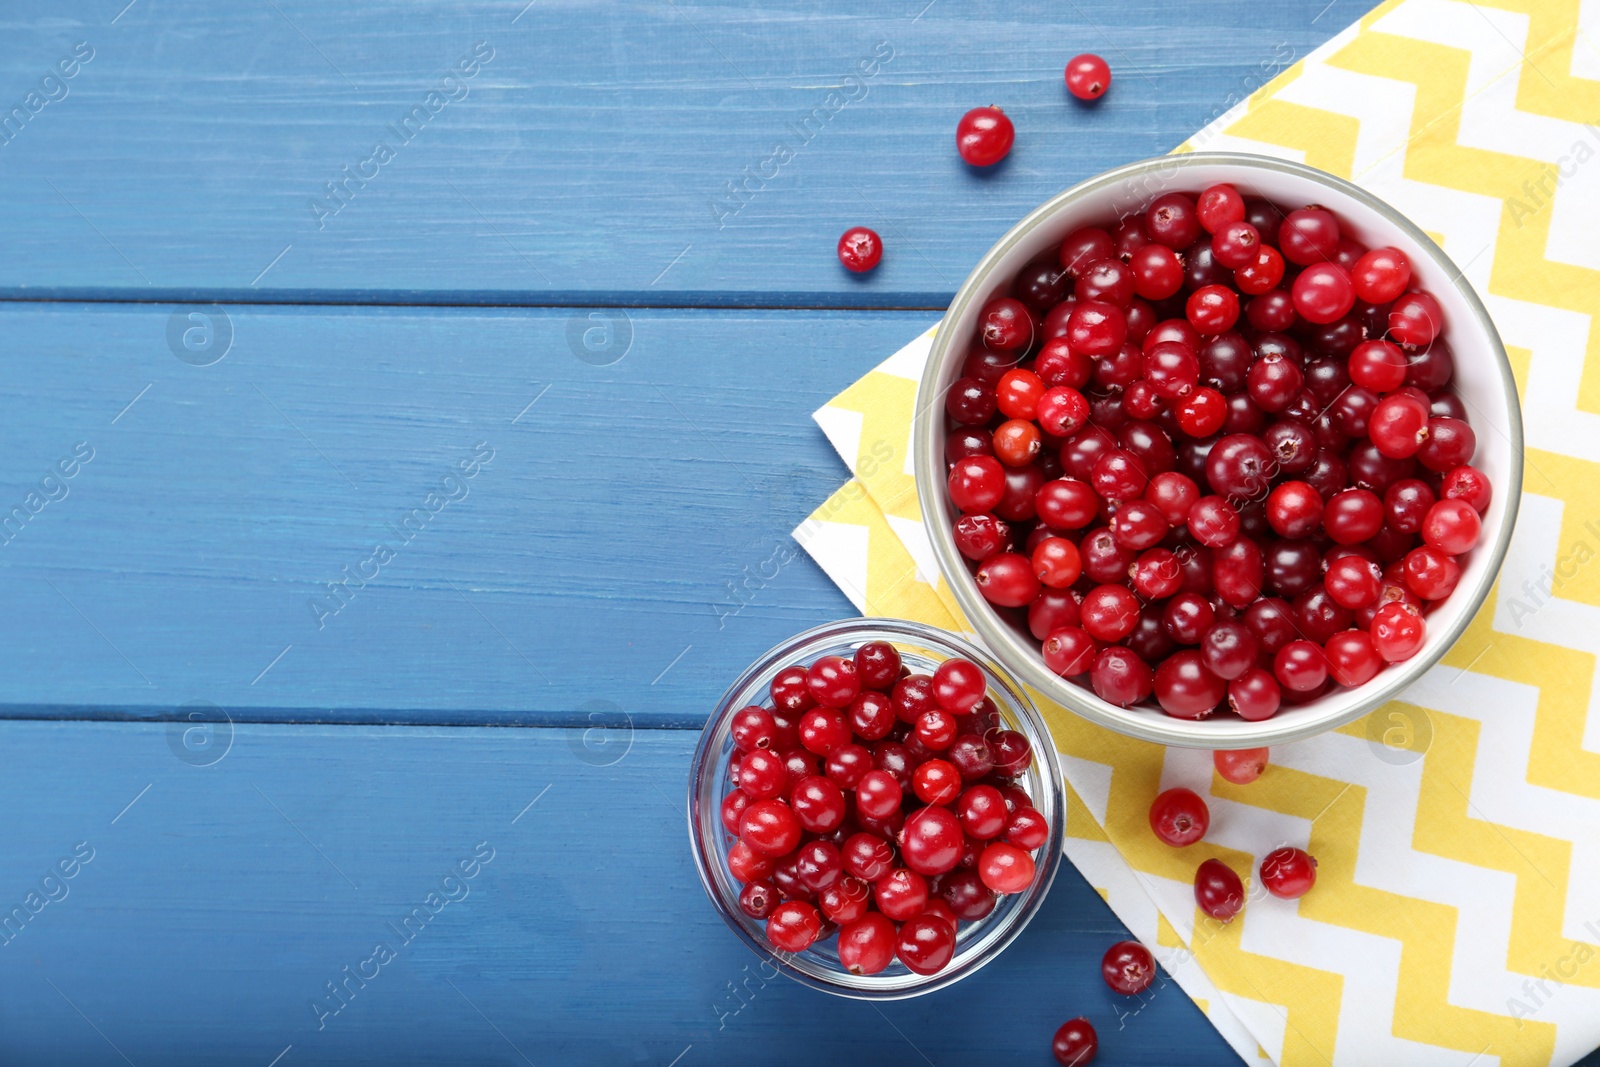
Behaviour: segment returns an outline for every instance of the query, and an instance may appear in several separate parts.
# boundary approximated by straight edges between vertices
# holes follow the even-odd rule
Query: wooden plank
[[[879,1008],[818,993],[781,979],[761,984],[759,963],[721,923],[700,889],[687,846],[683,796],[694,733],[638,731],[624,755],[606,767],[578,758],[563,730],[240,726],[225,757],[204,768],[175,759],[164,727],[152,723],[0,723],[10,771],[0,781],[0,807],[29,814],[0,828],[0,901],[9,912],[78,846],[93,859],[46,887],[55,896],[0,946],[0,1062],[97,1065],[250,1063],[281,1065],[423,1062],[532,1064],[891,1063],[1046,1063],[1052,1030],[1069,1016],[1086,1012],[1100,1028],[1104,1064],[1237,1063],[1194,1005],[1173,986],[1160,989],[1118,1030],[1130,1002],[1107,991],[1097,972],[1104,947],[1127,935],[1094,891],[1069,866],[1062,870],[1043,910],[1018,942],[986,969],[952,989]],[[326,1017],[310,1007],[383,940],[396,955]],[[456,896],[405,942],[392,931],[435,890]],[[471,879],[441,889],[445,876],[477,851],[494,855]]]
[[[0,71],[0,113],[35,97],[0,142],[0,220],[7,236],[0,295],[75,298],[471,303],[726,304],[942,307],[976,258],[1019,217],[1062,187],[1116,164],[1165,152],[1370,7],[1370,0],[1307,0],[1243,6],[1230,0],[1137,0],[1109,5],[901,0],[883,7],[832,0],[786,6],[726,0],[553,5],[522,0],[326,5],[300,0],[221,6],[202,0],[30,0],[9,5]],[[1001,104],[1020,127],[1013,157],[992,173],[971,173],[952,150],[955,121],[970,106]],[[1112,92],[1093,108],[1073,103],[1062,85],[1063,63],[1079,50],[1105,53],[1116,71]],[[879,228],[889,245],[883,267],[866,279],[846,275],[832,253],[839,232],[859,222]]]
[[[10,608],[0,620],[4,715],[171,717],[205,701],[240,719],[477,723],[581,720],[593,701],[622,707],[644,724],[699,723],[736,672],[769,647],[806,627],[854,612],[787,534],[848,475],[808,413],[932,322],[928,313],[736,312],[247,307],[201,312],[140,305],[13,304],[0,313],[12,353],[0,395],[0,587]],[[184,354],[203,362],[233,340],[220,362],[195,367],[169,349],[168,330],[214,331],[210,348]],[[606,327],[616,344],[596,357],[580,336]]]

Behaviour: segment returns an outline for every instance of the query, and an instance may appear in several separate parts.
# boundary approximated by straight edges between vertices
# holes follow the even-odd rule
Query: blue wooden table
[[[19,0],[8,5],[0,54],[0,312],[6,355],[0,390],[0,751],[0,911],[23,915],[0,933],[0,1061],[7,1064],[620,1063],[1045,1063],[1054,1026],[1082,1012],[1101,1024],[1103,1063],[1227,1063],[1235,1058],[1181,993],[1157,996],[1123,1027],[1095,964],[1122,927],[1070,867],[1026,937],[971,982],[922,999],[874,1008],[766,978],[705,902],[685,847],[683,794],[695,731],[732,674],[774,642],[851,608],[808,559],[791,557],[787,532],[845,476],[808,413],[935,319],[971,263],[1016,217],[1064,186],[1116,163],[1165,151],[1364,11],[1364,0],[981,4],[920,0],[862,15],[852,3],[367,3]],[[1003,105],[1018,123],[1018,148],[993,174],[964,170],[950,143],[959,113],[984,102]],[[1118,80],[1099,106],[1073,105],[1060,84],[1064,59],[1081,50],[1107,55]],[[888,255],[872,276],[848,277],[832,256],[837,233],[860,222],[883,233]]]

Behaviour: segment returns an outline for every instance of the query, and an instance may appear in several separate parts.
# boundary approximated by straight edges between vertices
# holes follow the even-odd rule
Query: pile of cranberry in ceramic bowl
[[[991,270],[988,293],[969,302],[970,333],[943,339],[944,384],[941,405],[927,401],[937,459],[940,484],[921,486],[934,540],[965,569],[970,616],[1001,659],[1034,685],[1042,673],[1061,690],[1092,693],[1101,709],[1157,711],[1196,730],[1231,722],[1235,734],[1296,707],[1396,680],[1427,643],[1434,613],[1449,606],[1450,629],[1427,659],[1436,660],[1482,599],[1509,534],[1510,513],[1502,501],[1493,531],[1485,514],[1508,487],[1479,456],[1506,448],[1504,397],[1465,394],[1453,334],[1500,352],[1487,320],[1460,311],[1470,292],[1428,284],[1411,237],[1389,243],[1318,202],[1275,201],[1254,192],[1256,174],[1237,170],[1242,180],[1170,185],[1117,214],[1081,222],[1006,276]],[[1467,570],[1492,540],[1466,604],[1451,604]],[[1207,744],[1194,734],[1165,735],[1144,716],[1145,736],[1170,743]],[[1502,366],[1472,368],[1477,382],[1510,383]],[[1368,708],[1357,699],[1344,699],[1347,719]],[[1235,747],[1242,738],[1220,733],[1214,747]]]

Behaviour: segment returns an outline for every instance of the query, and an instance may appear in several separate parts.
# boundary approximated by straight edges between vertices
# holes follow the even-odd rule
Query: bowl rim
[[[832,621],[796,634],[758,656],[724,691],[697,739],[688,777],[686,822],[697,874],[717,913],[740,940],[761,959],[772,960],[781,972],[801,984],[846,998],[871,1001],[908,999],[950,986],[979,971],[1004,952],[1039,913],[1065,856],[1067,785],[1049,725],[1027,689],[995,655],[957,633],[914,620],[863,615]],[[1047,841],[1036,854],[1036,880],[1006,925],[982,933],[978,953],[965,968],[952,967],[893,987],[878,988],[845,986],[792,963],[796,955],[757,941],[733,913],[737,906],[722,898],[710,864],[725,850],[704,837],[697,817],[703,772],[714,767],[714,744],[719,725],[739,707],[734,699],[779,660],[794,657],[796,649],[825,639],[849,641],[859,633],[887,634],[908,644],[923,643],[973,659],[993,677],[1027,725],[1041,783],[1050,789],[1048,810],[1041,806],[1053,827]],[[719,813],[713,812],[709,821],[717,832],[721,830]]]
[[[1172,746],[1207,749],[1241,748],[1299,740],[1329,731],[1367,714],[1400,694],[1447,653],[1480,611],[1503,565],[1520,506],[1524,445],[1520,395],[1504,345],[1484,305],[1464,273],[1424,231],[1389,204],[1350,181],[1302,163],[1252,153],[1217,151],[1182,153],[1136,161],[1098,174],[1061,192],[1027,214],[985,253],[963,282],[938,325],[917,393],[912,435],[915,483],[920,487],[936,486],[933,492],[919,492],[921,515],[940,570],[967,620],[994,657],[1023,682],[1074,713],[1127,736]],[[1506,428],[1512,459],[1503,492],[1505,515],[1493,543],[1481,547],[1490,559],[1471,588],[1458,588],[1451,597],[1466,596],[1468,605],[1428,651],[1364,684],[1370,692],[1348,709],[1297,723],[1275,717],[1207,737],[1206,720],[1185,720],[1117,706],[1047,669],[1039,655],[984,602],[954,543],[944,508],[941,423],[944,407],[922,401],[933,392],[956,339],[950,327],[994,286],[996,267],[1020,243],[1083,197],[1155,172],[1168,182],[1186,168],[1203,165],[1274,171],[1328,187],[1361,203],[1415,242],[1451,280],[1491,350],[1509,403]]]

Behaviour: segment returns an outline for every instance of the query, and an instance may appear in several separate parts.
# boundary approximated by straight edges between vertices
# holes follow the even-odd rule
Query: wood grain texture
[[[876,1008],[769,978],[711,909],[689,859],[683,806],[693,732],[639,732],[610,766],[583,761],[567,731],[241,725],[221,760],[202,768],[175,759],[164,728],[155,724],[0,723],[0,745],[28,753],[34,772],[0,778],[0,806],[29,814],[0,828],[0,902],[9,911],[82,841],[94,854],[0,950],[0,1063],[265,1065],[291,1045],[279,1065],[439,1063],[510,1064],[919,1063],[956,1064],[1049,1063],[1049,1036],[1066,1017],[1087,1012],[1101,1028],[1103,1064],[1221,1064],[1237,1060],[1177,987],[1160,988],[1118,1029],[1129,1002],[1110,993],[1098,976],[1098,955],[1124,932],[1094,891],[1067,865],[1027,934],[984,970],[954,989]],[[392,930],[484,841],[494,854],[406,944]],[[377,942],[388,941],[397,955],[326,1018],[310,1005],[371,955]]]
[[[1371,6],[1366,0],[1237,3],[1233,0],[1132,0],[1116,4],[899,0],[881,6],[822,0],[789,4],[639,0],[609,5],[537,2],[315,4],[306,0],[220,5],[201,0],[29,0],[8,5],[0,69],[0,108],[19,103],[81,41],[94,57],[0,147],[0,220],[7,236],[0,295],[92,298],[556,304],[575,303],[942,307],[978,256],[1016,220],[1053,193],[1113,165],[1165,152]],[[955,121],[969,107],[1001,104],[1020,128],[1013,156],[989,173],[970,172],[952,150]],[[1065,59],[1089,49],[1110,57],[1117,83],[1096,107],[1074,104],[1062,85]],[[889,247],[883,266],[867,279],[846,275],[832,255],[838,233],[858,222],[880,229]],[[456,85],[442,81],[480,42],[493,57]],[[436,109],[395,133],[416,107]],[[368,165],[381,141],[394,157]]]
[[[613,701],[648,725],[699,724],[736,671],[799,629],[853,613],[845,599],[787,536],[848,474],[808,413],[932,322],[926,313],[636,311],[611,315],[618,363],[597,367],[575,356],[571,332],[602,328],[585,310],[237,308],[211,314],[219,338],[232,329],[232,348],[218,363],[198,368],[175,357],[167,342],[170,307],[32,304],[5,311],[15,353],[0,398],[0,587],[11,608],[0,620],[5,715],[174,716],[189,701],[211,701],[239,719],[430,722],[569,722],[592,700]],[[94,452],[70,479],[45,476],[81,442]],[[66,495],[26,514],[41,481]],[[461,476],[477,449],[493,455],[471,478]]]

